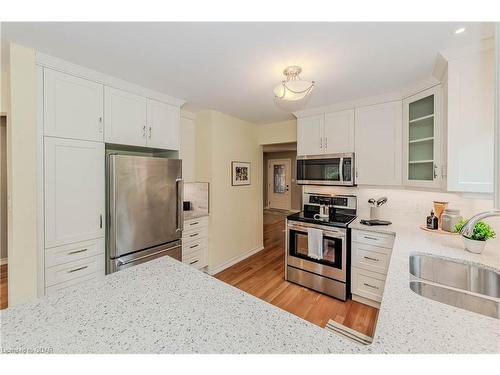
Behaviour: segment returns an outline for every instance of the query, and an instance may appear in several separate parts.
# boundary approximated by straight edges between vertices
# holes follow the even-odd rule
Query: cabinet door
[[[46,248],[102,237],[104,233],[104,204],[105,200],[104,167],[104,143],[74,140],[49,137],[44,137],[45,161],[45,244]]]
[[[322,141],[324,122],[324,115],[318,115],[316,116],[312,116],[300,118],[297,121],[297,155],[317,155],[323,153],[323,145]]]
[[[357,184],[382,185],[401,185],[402,169],[402,101],[397,101],[381,104],[357,108],[355,114],[355,132],[356,136],[355,147],[356,179]]]
[[[495,58],[493,49],[466,55],[448,62],[448,153],[447,157],[448,163],[447,183],[449,191],[492,193],[494,189],[494,109],[495,95],[494,91],[495,71]]]
[[[323,139],[323,149],[326,154],[343,153],[354,152],[354,109],[328,113],[325,114]]]
[[[105,86],[105,139],[107,143],[112,143],[125,145],[146,146],[147,120],[147,101],[145,97],[139,96],[131,93]]]
[[[437,86],[408,98],[403,101],[403,135],[404,145],[403,149],[404,155],[404,185],[411,186],[434,188],[439,188],[441,183],[441,87]]]
[[[149,99],[147,101],[147,118],[148,128],[147,143],[148,147],[172,150],[179,150],[180,122],[180,111],[178,107],[164,103]]]
[[[97,83],[45,68],[44,71],[44,135],[84,140],[103,141],[103,85]]]

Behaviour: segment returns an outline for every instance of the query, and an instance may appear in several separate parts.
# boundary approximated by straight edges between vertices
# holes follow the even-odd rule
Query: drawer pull
[[[200,260],[196,260],[191,262],[188,264],[192,265],[198,262]]]
[[[363,258],[374,261],[377,261],[378,263],[379,259],[366,256],[363,257]]]
[[[190,249],[195,248],[199,246],[199,244],[195,244],[195,245],[190,246]]]
[[[84,252],[88,250],[87,248],[83,249],[82,249],[69,252],[68,255],[71,255]]]
[[[75,272],[88,268],[88,266],[84,266],[74,269],[68,271],[68,273],[72,273]]]
[[[199,233],[195,233],[193,234],[192,234],[188,237],[194,237],[198,235],[199,235]]]
[[[379,288],[370,284],[364,283],[363,282],[364,285],[371,288],[376,289],[378,290]]]
[[[194,223],[190,223],[190,226],[199,224],[199,222],[192,222]]]
[[[379,239],[379,238],[367,236],[362,236],[366,239],[368,239],[378,241]]]

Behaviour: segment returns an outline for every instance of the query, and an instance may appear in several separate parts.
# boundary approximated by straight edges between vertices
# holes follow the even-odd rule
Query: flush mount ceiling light
[[[302,71],[302,68],[299,66],[289,66],[282,72],[286,76],[286,80],[283,80],[274,90],[275,97],[278,101],[291,102],[301,102],[305,100],[313,90],[315,83],[314,81],[305,81],[300,79],[299,75]]]
[[[466,28],[465,27],[462,27],[458,28],[456,31],[455,29],[455,34],[460,34],[466,31]]]

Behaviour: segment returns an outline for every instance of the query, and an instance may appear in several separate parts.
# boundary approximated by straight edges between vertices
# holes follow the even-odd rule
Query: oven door
[[[347,240],[346,231],[342,229],[324,229],[313,224],[289,222],[287,229],[287,265],[314,273],[340,281],[346,282],[346,265],[347,261],[346,256]],[[308,257],[308,227],[311,227],[323,230],[323,259],[320,260]]]

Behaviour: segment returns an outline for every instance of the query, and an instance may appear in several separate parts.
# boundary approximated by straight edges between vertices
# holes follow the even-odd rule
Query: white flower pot
[[[481,254],[485,247],[486,243],[486,241],[481,241],[470,239],[466,237],[462,236],[463,241],[465,249],[466,250],[473,253],[480,254]]]

